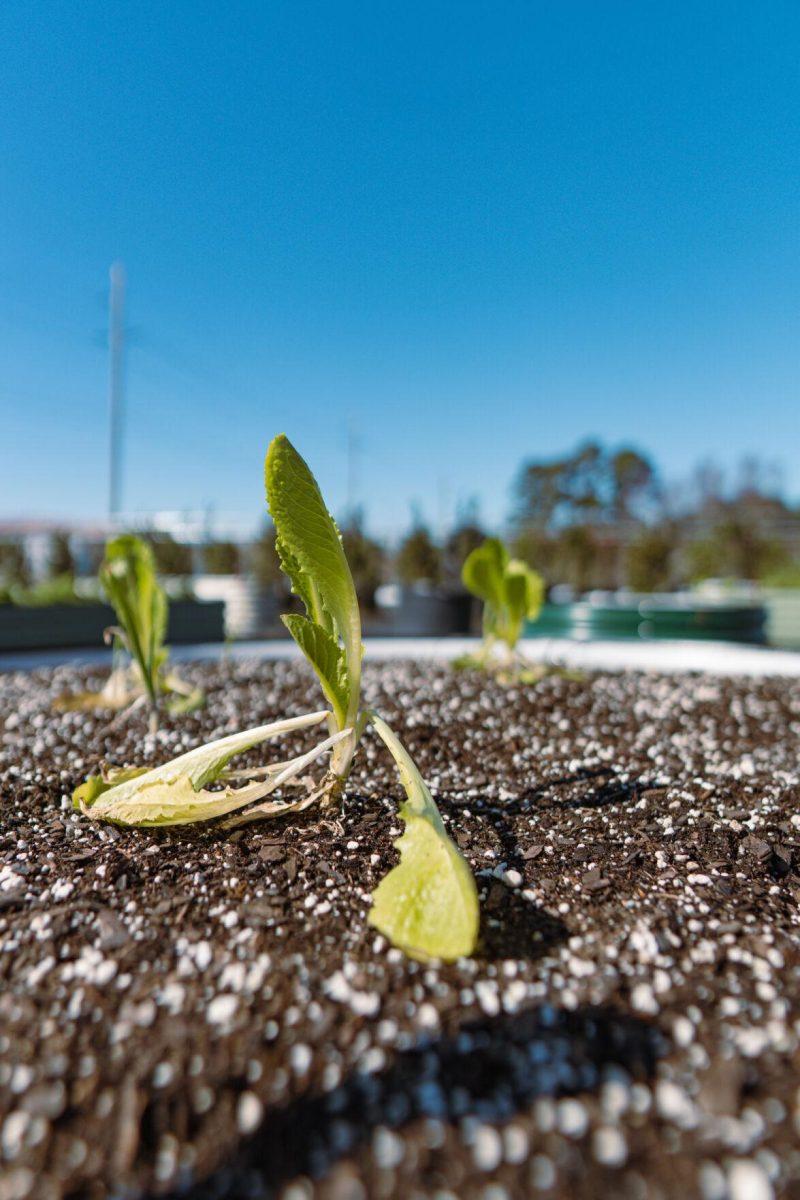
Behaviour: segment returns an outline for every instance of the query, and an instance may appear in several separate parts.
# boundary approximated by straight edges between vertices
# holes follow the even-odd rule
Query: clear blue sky
[[[357,494],[376,530],[402,528],[416,499],[431,522],[474,493],[490,521],[507,513],[511,480],[522,457],[558,453],[587,435],[639,444],[679,479],[703,456],[731,466],[746,452],[781,462],[789,494],[800,497],[800,73],[798,0],[472,2],[275,2],[4,0],[0,10],[0,514],[100,515],[106,496],[106,365],[101,337],[108,265],[121,258],[128,269],[130,326],[125,504],[130,510],[215,505],[254,516],[262,511],[261,458],[270,435],[285,429],[313,465],[335,508],[346,499],[346,424],[359,431]]]

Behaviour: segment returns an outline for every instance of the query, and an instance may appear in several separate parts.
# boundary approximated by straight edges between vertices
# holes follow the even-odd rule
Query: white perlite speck
[[[609,1126],[602,1126],[595,1131],[592,1140],[593,1153],[596,1160],[601,1164],[612,1167],[618,1167],[623,1166],[627,1158],[627,1143],[619,1129]]]
[[[24,1138],[30,1123],[30,1116],[25,1112],[17,1110],[13,1112],[8,1116],[3,1124],[0,1136],[0,1144],[6,1159],[13,1160],[21,1151]]]
[[[652,989],[647,983],[639,983],[633,989],[631,995],[631,1003],[633,1008],[638,1011],[651,1015],[656,1015],[659,1011],[659,1006]]]
[[[17,874],[10,866],[4,865],[0,870],[0,891],[7,892],[12,892],[24,889],[25,885],[25,878],[21,875]]]
[[[304,1074],[309,1070],[312,1059],[312,1053],[309,1047],[301,1042],[293,1046],[289,1054],[289,1059],[291,1067],[296,1074]]]
[[[326,994],[335,1001],[348,1004],[357,1015],[364,1016],[375,1016],[379,1010],[381,1001],[378,993],[357,990],[352,988],[344,972],[340,970],[334,973],[323,986]]]
[[[660,1117],[682,1128],[688,1129],[693,1127],[697,1121],[697,1115],[695,1105],[687,1094],[674,1082],[667,1080],[662,1080],[657,1085],[655,1092],[656,1109]]]
[[[702,1200],[727,1200],[728,1193],[725,1175],[721,1168],[713,1161],[702,1162],[699,1172],[699,1184]]]
[[[479,1125],[475,1132],[473,1147],[473,1157],[476,1167],[480,1170],[488,1172],[496,1169],[502,1160],[503,1154],[502,1140],[497,1130],[487,1125]]]
[[[480,1005],[484,1012],[490,1016],[494,1016],[498,1014],[500,1006],[497,990],[497,986],[493,980],[479,980],[475,986],[475,992]]]
[[[631,1090],[627,1083],[620,1080],[611,1080],[603,1085],[601,1092],[601,1104],[607,1120],[614,1121],[618,1120],[631,1104]]]
[[[353,990],[350,1003],[352,1011],[358,1015],[367,1016],[374,1016],[378,1011],[380,1007],[380,996],[376,993]]]
[[[577,1139],[583,1137],[588,1127],[588,1115],[586,1109],[577,1099],[566,1099],[559,1102],[557,1106],[557,1125],[560,1132],[566,1136]]]
[[[236,1012],[238,1005],[238,998],[231,994],[222,994],[215,997],[210,1003],[207,1010],[207,1017],[212,1024],[225,1025],[231,1021]]]
[[[172,1081],[175,1073],[172,1064],[167,1061],[164,1061],[157,1064],[153,1072],[153,1086],[156,1088],[162,1088],[168,1086]]]
[[[529,1141],[527,1132],[523,1127],[509,1124],[503,1132],[504,1155],[505,1160],[513,1165],[524,1162],[528,1155]]]
[[[673,1022],[672,1030],[674,1039],[677,1045],[683,1048],[688,1047],[692,1042],[694,1038],[694,1027],[691,1021],[685,1016],[677,1016]]]
[[[531,1162],[530,1173],[534,1187],[538,1190],[548,1190],[554,1186],[556,1179],[556,1172],[552,1161],[546,1156],[539,1154],[534,1156]]]
[[[404,1153],[404,1145],[402,1138],[386,1127],[380,1126],[375,1130],[372,1143],[373,1154],[378,1167],[385,1170],[390,1170],[396,1167],[403,1161]]]
[[[263,1107],[258,1097],[251,1091],[245,1091],[240,1096],[237,1104],[236,1117],[237,1127],[240,1133],[247,1135],[253,1133],[258,1127],[261,1121],[263,1113]]]
[[[728,1173],[728,1184],[730,1200],[773,1200],[774,1191],[766,1173],[759,1163],[749,1159],[745,1159],[734,1162]]]

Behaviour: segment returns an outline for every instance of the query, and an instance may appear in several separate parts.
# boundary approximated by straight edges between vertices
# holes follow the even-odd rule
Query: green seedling
[[[331,806],[340,801],[360,741],[369,727],[378,735],[394,759],[408,799],[399,810],[406,829],[396,844],[401,858],[376,889],[368,921],[388,939],[413,957],[451,960],[475,951],[479,920],[477,889],[470,869],[446,831],[433,798],[404,746],[376,712],[361,707],[361,620],[354,584],[338,531],[309,468],[285,436],[275,437],[266,455],[266,489],[281,564],[306,612],[283,616],[290,633],[315,672],[330,708],[235,734],[190,751],[163,766],[147,770],[126,768],[90,778],[74,792],[74,807],[91,818],[138,826],[179,825],[223,816],[227,827],[265,818],[293,814],[312,805]],[[252,768],[232,768],[231,759],[274,738],[306,728],[318,728],[326,734],[310,751]]]
[[[494,671],[502,680],[532,682],[541,677],[543,669],[532,667],[518,651],[518,645],[525,623],[538,617],[544,599],[544,583],[541,577],[521,560],[511,558],[506,548],[498,538],[488,538],[469,554],[462,567],[462,580],[466,588],[483,602],[482,626],[483,642],[478,654],[463,657],[456,662],[456,666]]]
[[[99,573],[100,582],[115,612],[119,624],[106,630],[105,639],[113,645],[112,672],[104,688],[96,693],[89,692],[59,698],[56,705],[63,710],[100,708],[123,709],[146,703],[150,708],[150,725],[155,730],[162,709],[175,716],[195,710],[203,703],[203,692],[186,685],[168,665],[168,651],[165,644],[169,600],[157,580],[153,554],[147,543],[133,535],[120,535],[107,543],[105,558]]]

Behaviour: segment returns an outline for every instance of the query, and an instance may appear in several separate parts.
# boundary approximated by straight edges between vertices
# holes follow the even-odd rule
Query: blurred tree
[[[25,552],[21,543],[16,541],[0,542],[0,583],[7,588],[13,585],[25,587],[30,585],[31,577]]]
[[[691,540],[684,548],[685,567],[684,576],[692,583],[697,583],[710,578],[720,578],[725,576],[726,568],[724,552],[723,548],[713,536]]]
[[[409,585],[423,580],[433,584],[439,583],[441,575],[441,553],[424,525],[417,523],[401,543],[395,561],[395,567],[398,577],[403,584]]]
[[[550,462],[531,462],[523,464],[515,486],[517,500],[516,521],[522,527],[532,527],[539,530],[548,530],[554,525],[562,495],[561,479],[565,461],[561,459]]]
[[[57,531],[51,537],[48,564],[48,577],[53,578],[64,575],[75,576],[75,563],[71,548],[71,543],[69,534],[63,531]]]
[[[672,559],[676,544],[676,538],[673,530],[664,527],[643,529],[628,546],[625,557],[625,567],[627,583],[636,592],[654,592],[669,589],[672,577]]]
[[[383,547],[365,533],[363,526],[363,513],[356,509],[341,532],[343,545],[351,571],[359,600],[367,608],[374,608],[376,590],[382,582],[385,562],[385,553]]]
[[[171,576],[182,576],[191,575],[193,570],[192,549],[189,545],[177,542],[171,534],[159,532],[143,535],[152,547],[155,559],[157,571],[160,575]]]
[[[583,524],[594,521],[603,516],[609,487],[609,465],[607,456],[598,443],[590,441],[581,445],[575,453],[563,462],[561,477],[561,499],[562,519],[569,524]]]
[[[800,560],[788,560],[783,566],[768,570],[761,579],[764,586],[772,588],[783,588],[800,589]]]
[[[461,571],[464,561],[471,552],[483,543],[487,535],[479,524],[472,522],[467,522],[459,525],[451,532],[445,543],[442,559],[443,577],[448,584],[461,587]]]
[[[713,460],[707,459],[699,463],[695,469],[692,482],[695,496],[691,506],[700,511],[709,511],[715,508],[722,502],[724,487],[724,477],[721,469]]]
[[[512,553],[541,575],[549,585],[560,581],[556,578],[556,566],[558,555],[558,539],[534,528],[528,528],[520,531],[515,537],[511,544]]]
[[[88,569],[88,573],[94,576],[98,574],[101,565],[105,558],[105,542],[93,541],[85,546],[84,553],[84,563]]]
[[[766,536],[733,504],[724,520],[715,526],[710,535],[690,542],[686,548],[687,573],[691,583],[710,578],[733,578],[756,581],[784,568],[792,561],[790,551],[780,540]]]
[[[565,530],[558,540],[556,557],[554,567],[558,582],[569,584],[577,593],[586,592],[593,584],[593,573],[598,557],[598,546],[592,531],[589,527],[574,525]]]
[[[203,548],[203,564],[205,572],[215,575],[227,575],[238,574],[240,570],[240,549],[236,543],[229,541],[219,541],[206,544]]]
[[[634,449],[625,447],[615,452],[610,459],[610,468],[612,491],[610,516],[616,521],[634,520],[643,501],[655,499],[656,475],[652,462]]]
[[[289,587],[287,580],[281,569],[275,543],[276,539],[274,525],[268,521],[261,534],[251,545],[249,558],[251,571],[256,580],[262,587],[279,590],[284,590]]]
[[[516,483],[517,508],[515,516],[519,527],[532,527],[554,533],[569,526],[619,522],[638,518],[646,501],[653,501],[657,494],[657,474],[651,461],[634,448],[624,447],[612,454],[596,442],[590,441],[581,445],[570,455],[550,461],[534,461],[523,465]]]

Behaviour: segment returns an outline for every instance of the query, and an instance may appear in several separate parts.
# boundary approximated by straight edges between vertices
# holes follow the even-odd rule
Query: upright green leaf
[[[281,567],[291,582],[291,589],[301,600],[310,618],[325,628],[327,632],[334,634],[332,617],[325,609],[313,579],[302,570],[298,561],[280,538],[276,537],[275,545]]]
[[[509,559],[508,552],[502,542],[495,538],[488,538],[467,557],[462,568],[462,580],[469,590],[484,601],[483,627],[484,635],[483,658],[487,656],[495,639],[502,639],[513,652],[526,619],[534,620],[540,610],[544,594],[544,583],[540,576],[519,559]]]
[[[507,628],[505,632],[506,639],[512,649],[518,640],[525,620],[533,620],[538,616],[544,596],[544,583],[541,577],[521,560],[511,559],[505,568],[504,583],[506,605]]]
[[[432,796],[409,754],[383,720],[373,713],[370,718],[376,730],[394,757],[408,798],[399,811],[406,827],[396,844],[402,859],[381,882],[373,895],[373,905],[369,915],[370,923],[411,957],[452,960],[474,952],[480,927],[477,889],[470,868],[447,834]]]
[[[142,676],[142,682],[152,702],[155,702],[158,691],[158,672],[166,657],[164,648],[168,610],[166,595],[157,581],[152,550],[144,541],[133,535],[121,535],[107,543],[105,560],[100,569],[100,580],[115,611],[129,650]]]
[[[312,622],[328,634],[338,636],[343,642],[349,683],[348,724],[354,719],[359,697],[361,646],[360,616],[355,589],[338,530],[326,507],[315,479],[307,465],[284,435],[278,435],[271,443],[266,456],[265,477],[269,509],[275,525],[280,558],[297,594],[301,597]],[[314,635],[313,646],[317,649],[319,639]],[[315,670],[319,670],[316,662],[312,659]],[[327,675],[325,686],[331,684]]]
[[[344,727],[349,701],[349,684],[345,652],[336,640],[322,627],[307,617],[296,614],[282,615],[282,620],[299,647],[315,669],[326,697],[332,705],[339,728]]]
[[[462,581],[469,591],[498,610],[503,606],[505,598],[503,581],[505,568],[508,561],[508,554],[500,539],[488,538],[468,555],[462,567]]]

